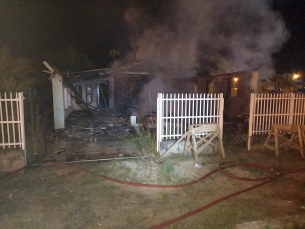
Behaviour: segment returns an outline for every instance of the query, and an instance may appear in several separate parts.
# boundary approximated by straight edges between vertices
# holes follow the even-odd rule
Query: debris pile
[[[118,113],[113,109],[98,109],[94,111],[101,121],[98,120],[86,111],[73,111],[66,120],[64,129],[56,130],[49,134],[47,141],[47,155],[42,160],[66,161],[79,160],[89,160],[125,157],[141,156],[142,155],[141,151],[137,149],[133,146],[126,143],[122,140],[122,136],[123,136],[130,132],[133,127],[131,127],[129,119]]]

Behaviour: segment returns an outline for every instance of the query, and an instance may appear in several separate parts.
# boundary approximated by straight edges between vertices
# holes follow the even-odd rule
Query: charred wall
[[[114,96],[115,102],[115,107],[121,112],[129,116],[132,112],[132,110],[138,110],[139,108],[137,105],[137,100],[142,90],[142,87],[147,83],[148,83],[151,77],[149,76],[119,76],[115,78]]]

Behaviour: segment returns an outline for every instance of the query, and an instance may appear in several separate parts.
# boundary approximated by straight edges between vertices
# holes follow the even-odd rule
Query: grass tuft
[[[156,150],[156,134],[148,130],[141,129],[138,127],[136,127],[134,132],[131,133],[124,136],[123,137],[124,142],[131,144],[135,146],[139,149],[140,149],[143,154],[146,155],[156,155],[158,154]]]

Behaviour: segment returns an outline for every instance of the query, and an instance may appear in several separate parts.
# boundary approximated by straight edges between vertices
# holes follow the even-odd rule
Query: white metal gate
[[[11,92],[8,99],[6,93],[4,93],[4,96],[0,94],[0,134],[0,147],[2,146],[3,149],[8,148],[19,148],[25,151],[25,138],[24,119],[23,92],[15,93],[15,97]]]
[[[178,138],[188,130],[188,124],[209,123],[213,123],[217,122],[220,123],[221,133],[223,128],[223,117],[224,101],[222,93],[218,94],[172,94],[168,94],[158,93],[157,104],[157,151],[160,152],[160,144],[163,139],[174,139]]]
[[[292,93],[282,94],[261,94],[251,93],[250,107],[249,122],[248,145],[248,150],[250,150],[250,142],[251,136],[255,135],[264,134],[268,134],[271,129],[272,124],[286,124],[305,125],[305,98],[304,94],[296,94]]]

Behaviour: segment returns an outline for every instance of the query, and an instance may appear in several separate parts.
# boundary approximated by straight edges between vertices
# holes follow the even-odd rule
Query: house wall
[[[196,81],[198,85],[197,89],[198,93],[223,93],[225,101],[224,112],[225,116],[232,118],[241,115],[247,115],[249,112],[249,107],[250,97],[251,93],[258,93],[258,73],[257,69],[252,71],[244,71],[219,75],[198,77],[194,77],[193,81]],[[234,81],[234,77],[238,79],[238,82]]]

